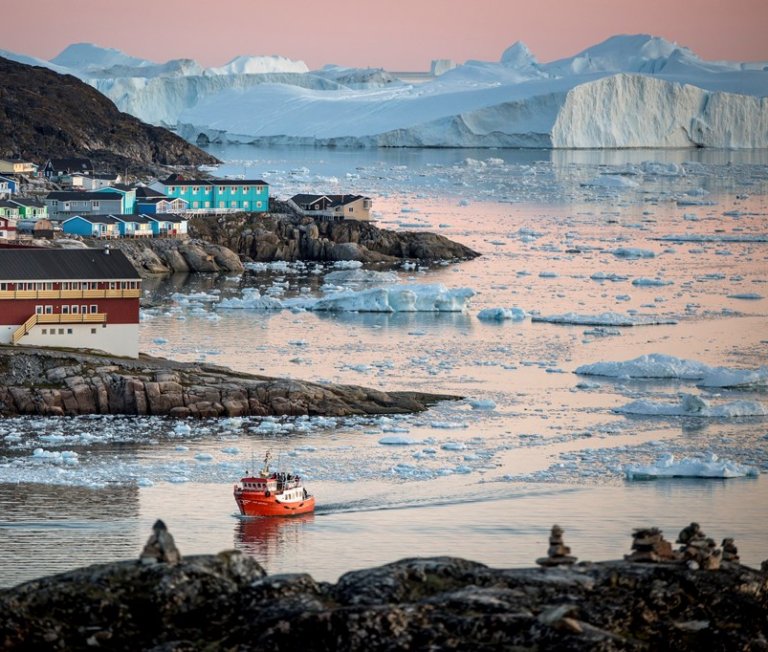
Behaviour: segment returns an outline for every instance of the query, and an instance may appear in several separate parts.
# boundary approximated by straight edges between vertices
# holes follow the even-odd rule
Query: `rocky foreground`
[[[180,651],[197,650],[305,650],[309,651],[438,650],[765,650],[768,646],[768,573],[725,561],[718,570],[693,570],[681,563],[602,562],[529,569],[494,569],[480,563],[450,557],[407,559],[380,567],[346,573],[336,584],[317,582],[307,574],[267,575],[257,561],[232,550],[213,556],[181,557],[163,523],[159,520],[139,560],[97,565],[30,582],[0,592],[0,647],[4,650],[83,650],[90,649]]]
[[[137,360],[112,357],[102,354],[23,347],[1,346],[0,351],[0,416],[24,415],[69,416],[90,414],[161,415],[179,418],[192,417],[291,415],[312,415],[335,416],[406,413],[422,411],[439,400],[450,400],[458,397],[414,392],[386,392],[353,385],[327,385],[240,373],[216,365],[177,362],[143,355]]]

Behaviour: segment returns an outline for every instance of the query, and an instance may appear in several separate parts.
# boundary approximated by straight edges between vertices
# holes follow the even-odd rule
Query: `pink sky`
[[[448,58],[460,63],[470,59],[497,61],[506,47],[522,39],[542,63],[571,55],[614,34],[648,33],[675,41],[709,60],[768,61],[768,0],[564,0],[248,0],[218,0],[209,3],[190,0],[39,0],[33,3],[11,2],[2,9],[4,28],[0,48],[49,60],[70,43],[89,42],[159,62],[174,58],[193,58],[205,66],[221,65],[238,55],[280,55],[305,61],[311,69],[330,63],[358,67],[381,67],[393,71],[428,70],[431,59]]]

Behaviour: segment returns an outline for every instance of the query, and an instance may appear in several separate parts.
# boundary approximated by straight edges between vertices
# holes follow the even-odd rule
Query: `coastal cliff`
[[[0,647],[5,650],[259,650],[353,651],[404,650],[651,650],[764,650],[768,645],[768,573],[734,563],[724,563],[719,570],[692,570],[682,564],[658,564],[612,561],[553,568],[501,569],[454,557],[414,558],[344,574],[335,584],[318,582],[305,573],[268,575],[257,561],[236,551],[181,558],[175,547],[161,560],[152,559],[150,542],[139,560],[96,565],[28,582],[0,592]],[[166,531],[160,541],[173,542]]]
[[[335,416],[421,412],[437,401],[455,399],[459,397],[413,392],[385,392],[353,385],[320,385],[315,383],[247,374],[208,364],[177,362],[143,355],[137,360],[111,357],[103,354],[22,347],[4,347],[0,348],[0,416],[29,415],[70,416],[88,414],[159,415],[175,417],[219,417],[285,415],[312,415]]]

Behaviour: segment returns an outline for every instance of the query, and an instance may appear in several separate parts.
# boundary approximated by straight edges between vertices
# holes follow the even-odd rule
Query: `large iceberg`
[[[768,65],[760,63],[708,62],[675,43],[649,35],[615,36],[572,57],[549,63],[540,63],[522,42],[509,47],[498,62],[468,61],[439,75],[424,75],[425,83],[414,83],[378,69],[349,69],[332,66],[309,72],[303,62],[279,57],[238,57],[222,67],[205,69],[188,59],[156,64],[112,50],[85,44],[71,46],[47,65],[76,75],[98,88],[122,110],[150,123],[170,125],[191,141],[253,142],[259,144],[302,144],[348,146],[537,147],[560,148],[700,147],[768,148]]]

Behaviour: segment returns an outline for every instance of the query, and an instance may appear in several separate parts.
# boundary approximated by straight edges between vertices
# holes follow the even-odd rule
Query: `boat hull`
[[[313,512],[315,507],[315,500],[312,495],[299,501],[289,501],[283,502],[273,496],[267,497],[262,493],[251,493],[244,491],[235,493],[235,498],[241,515],[251,517],[267,516],[272,517],[289,517]]]

